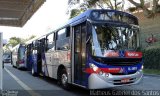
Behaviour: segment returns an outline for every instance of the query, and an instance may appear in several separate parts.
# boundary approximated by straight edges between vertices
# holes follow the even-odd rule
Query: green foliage
[[[145,69],[142,71],[146,74],[153,74],[160,75],[160,70],[154,69]]]
[[[80,14],[82,12],[78,9],[72,9],[71,11],[70,18],[72,18]]]
[[[97,8],[98,7],[103,9],[110,8],[108,9],[120,10],[124,10],[124,0],[83,0],[83,3],[80,3],[79,1],[76,3],[72,3],[76,0],[68,0],[69,3],[67,4],[71,7],[68,7],[72,9],[70,10],[68,11],[71,11],[67,13],[70,13],[70,18],[72,18],[76,16],[80,13],[88,9],[93,8]],[[75,5],[76,5],[76,4],[79,6],[75,8],[77,9],[73,9],[71,8]]]
[[[130,7],[128,10],[131,12],[133,12],[137,10],[137,7]]]
[[[128,0],[129,2],[133,4],[136,8],[139,8],[143,10],[144,16],[146,16],[148,18],[154,17],[156,14],[160,12],[160,7],[159,0]],[[150,1],[152,4],[152,8],[150,8],[147,6],[147,2]]]
[[[7,45],[14,47],[15,46],[20,43],[21,43],[22,39],[17,37],[11,37],[8,44]]]
[[[25,39],[17,37],[11,37],[9,40],[7,45],[6,46],[7,49],[10,45],[13,49],[13,47],[20,43],[24,43],[28,41],[29,40],[33,39],[35,36],[33,35],[31,36],[30,37]]]
[[[143,50],[144,62],[144,68],[149,69],[156,69],[160,70],[160,47],[159,47],[155,46],[157,47],[147,48]]]

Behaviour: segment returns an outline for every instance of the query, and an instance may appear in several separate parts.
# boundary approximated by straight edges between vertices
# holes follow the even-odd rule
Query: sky
[[[39,36],[43,36],[41,35],[46,34],[57,28],[61,26],[66,22],[68,21],[68,15],[66,14],[67,10],[67,4],[68,0],[46,0],[46,1],[37,11],[23,27],[14,27],[0,26],[0,32],[3,32],[3,39],[9,40],[9,38],[16,36],[16,37],[25,38],[23,39],[30,37],[32,35]],[[126,7],[127,3],[127,1],[125,5]]]
[[[23,27],[12,27],[4,26],[0,26],[0,32],[3,32],[3,39],[10,40],[8,39],[15,36],[18,37],[23,38],[27,38],[32,35],[39,36],[43,36],[41,35],[46,34],[50,32],[50,31],[55,29],[61,26],[66,22],[67,22],[68,18],[67,13],[66,15],[67,9],[67,1],[69,0],[46,0],[46,1],[37,11]]]

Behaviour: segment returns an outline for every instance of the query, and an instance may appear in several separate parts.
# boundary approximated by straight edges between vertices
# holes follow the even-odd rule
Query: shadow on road
[[[128,89],[124,90],[122,88],[122,90],[114,88],[100,89],[91,90],[76,86],[72,85],[70,85],[70,89],[68,90],[63,90],[65,94],[65,92],[66,92],[74,94],[72,95],[81,96],[89,96],[89,95],[93,96],[97,96],[97,95],[101,96],[105,95],[103,96],[112,96],[114,95],[119,96],[123,95],[124,96],[129,96],[133,95],[137,96],[141,94],[136,93],[133,93],[134,90],[126,90]],[[47,77],[44,77],[46,78],[40,76],[39,78],[42,79],[51,84],[54,86],[60,87],[57,82],[57,80]],[[56,90],[51,90],[54,91]],[[58,90],[57,92],[59,92]],[[60,92],[62,92],[61,90]]]

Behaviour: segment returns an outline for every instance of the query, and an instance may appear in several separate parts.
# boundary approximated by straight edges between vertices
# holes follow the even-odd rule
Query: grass
[[[160,70],[154,69],[143,69],[144,75],[146,73],[147,74],[151,74],[160,75]]]
[[[144,47],[145,50],[154,49],[160,48],[160,42],[155,42],[155,43],[148,45],[150,46]]]

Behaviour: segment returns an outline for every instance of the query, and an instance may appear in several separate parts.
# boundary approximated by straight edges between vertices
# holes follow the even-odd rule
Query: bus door
[[[45,43],[45,39],[44,38],[40,40],[39,41],[37,47],[37,71],[38,73],[42,73],[42,53],[43,53],[45,49],[44,50],[45,46],[44,48]]]
[[[28,44],[30,45],[27,45],[27,54],[26,52],[27,56],[26,60],[27,59],[26,61],[27,65],[27,70],[31,70],[32,64],[31,65],[32,59],[31,60],[32,56],[32,48],[31,50],[32,44]]]
[[[85,71],[86,54],[86,24],[84,23],[73,27],[73,29],[74,33],[73,31],[74,37],[73,35],[74,39],[74,44],[73,48],[74,46],[72,53],[73,51],[74,57],[73,55],[74,61],[72,58],[72,62],[74,62],[71,64],[74,64],[72,68],[73,70],[74,68],[74,83],[79,84],[84,86],[86,85],[85,81],[86,77],[85,79],[85,74],[84,69]]]

